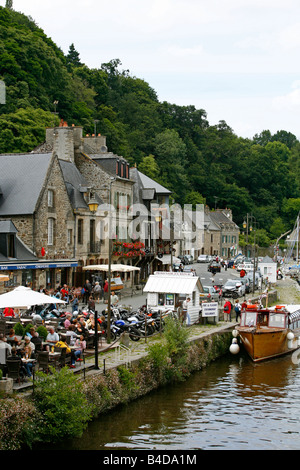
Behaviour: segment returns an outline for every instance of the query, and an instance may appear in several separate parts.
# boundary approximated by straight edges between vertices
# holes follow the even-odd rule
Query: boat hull
[[[270,328],[264,329],[246,328],[238,327],[237,330],[242,343],[246,351],[253,361],[256,362],[272,358],[293,352],[298,348],[297,340],[290,344],[287,338],[288,329],[271,329]]]

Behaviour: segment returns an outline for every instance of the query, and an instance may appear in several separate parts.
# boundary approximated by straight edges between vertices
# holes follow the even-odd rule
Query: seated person
[[[49,343],[50,346],[54,346],[59,341],[59,337],[58,333],[56,333],[54,328],[52,327],[50,327],[49,330],[49,332],[46,338],[46,342]]]
[[[71,363],[70,367],[73,368],[75,368],[75,356],[74,351],[70,349],[69,345],[66,343],[64,335],[61,335],[61,339],[54,345],[57,347],[62,348],[66,348],[66,353],[67,355],[71,355]]]
[[[6,358],[9,360],[17,361],[19,363],[20,367],[20,377],[23,377],[27,375],[27,372],[24,366],[21,358],[17,353],[17,349],[14,347],[11,348],[11,351],[10,355]]]
[[[15,314],[13,309],[9,307],[6,307],[3,312],[5,318],[6,317],[15,317]]]
[[[42,339],[39,335],[35,330],[36,329],[32,328],[30,330],[31,338],[31,342],[35,347],[35,351],[41,351],[42,349],[42,344],[43,340]]]
[[[63,322],[65,328],[68,329],[71,324],[72,315],[71,313],[67,313],[66,316],[66,320],[65,318],[64,324]]]
[[[20,340],[16,337],[14,329],[10,329],[9,334],[7,337],[7,340],[13,347],[18,345],[20,342]]]
[[[74,353],[77,360],[80,361],[83,359],[81,357],[83,352],[86,348],[86,342],[83,335],[81,335],[79,339],[78,337],[75,342],[75,345],[76,349]]]
[[[77,321],[75,331],[78,335],[84,335],[82,336],[87,337],[88,335],[88,329],[86,327],[85,320],[84,322],[84,317],[80,317],[79,321]]]
[[[68,329],[66,333],[66,336],[70,336],[70,345],[74,345],[76,339],[78,335],[76,334],[75,329],[75,325],[73,324],[71,324]]]
[[[29,345],[26,345],[24,349],[24,352],[22,356],[27,361],[23,363],[23,364],[25,368],[27,376],[29,377],[33,376],[32,375],[33,362],[27,360],[32,359],[34,359],[34,353]]]
[[[22,354],[24,351],[26,346],[30,346],[31,349],[34,353],[35,349],[35,345],[31,342],[31,338],[29,336],[25,335],[24,339],[21,342],[19,347],[20,347]]]

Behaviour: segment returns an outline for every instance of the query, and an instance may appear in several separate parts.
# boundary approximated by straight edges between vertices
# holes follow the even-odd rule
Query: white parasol
[[[37,305],[50,304],[65,304],[66,302],[62,300],[34,291],[27,287],[19,286],[13,290],[4,294],[0,295],[0,308],[10,307],[13,308],[27,308],[31,306]]]
[[[111,267],[111,271],[114,272],[122,272],[139,271],[140,269],[139,267],[129,266],[131,265],[116,264],[112,264]],[[106,264],[101,264],[99,265],[93,265],[85,266],[81,269],[85,270],[108,271],[110,267]]]
[[[4,275],[0,274],[0,282],[10,281],[8,280],[10,279],[8,275]]]

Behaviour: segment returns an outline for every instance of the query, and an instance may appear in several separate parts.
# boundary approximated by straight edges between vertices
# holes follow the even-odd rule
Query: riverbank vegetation
[[[206,111],[192,105],[184,106],[159,101],[156,91],[146,81],[131,75],[129,70],[124,70],[120,59],[113,59],[92,69],[84,64],[70,37],[69,51],[64,53],[31,18],[10,8],[0,7],[0,78],[6,85],[6,103],[0,105],[0,153],[30,151],[45,140],[45,128],[59,124],[60,118],[71,124],[82,126],[85,134],[101,133],[107,137],[108,150],[124,157],[141,171],[169,189],[178,204],[206,204],[211,207],[232,208],[234,221],[241,226],[247,213],[252,213],[258,224],[257,236],[260,246],[267,246],[281,234],[292,227],[300,209],[300,144],[295,135],[286,130],[278,130],[275,134],[263,129],[251,139],[238,137],[221,116],[218,125],[210,125]]]
[[[119,405],[135,400],[162,386],[185,380],[194,372],[201,369],[217,358],[227,353],[231,340],[231,332],[209,335],[195,342],[188,342],[187,328],[182,326],[177,320],[168,320],[166,324],[166,330],[161,340],[155,342],[148,347],[148,355],[129,367],[122,366],[109,370],[104,374],[96,372],[84,380],[80,379],[66,367],[60,371],[51,370],[51,374],[37,373],[34,393],[29,397],[9,396],[0,398],[0,450],[15,450],[32,446],[35,442],[54,443],[64,439],[81,436],[91,420]]]

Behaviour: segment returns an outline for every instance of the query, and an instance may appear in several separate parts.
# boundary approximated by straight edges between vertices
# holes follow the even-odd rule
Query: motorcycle
[[[129,317],[128,320],[135,323],[136,328],[137,328],[143,337],[148,336],[150,336],[155,333],[156,329],[154,320],[152,318],[148,318],[147,315],[142,315],[137,313],[134,315]]]
[[[111,326],[111,331],[116,337],[121,335],[121,334],[125,332],[129,334],[129,338],[133,341],[139,341],[141,337],[141,333],[140,332],[135,326],[135,324],[126,322],[125,320],[121,319],[114,321]]]

